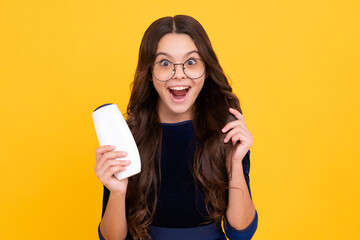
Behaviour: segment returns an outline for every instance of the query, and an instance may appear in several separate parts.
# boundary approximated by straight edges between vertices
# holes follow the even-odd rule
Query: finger
[[[251,136],[250,132],[247,131],[249,130],[239,127],[233,129],[228,133],[227,134],[225,138],[224,137],[224,142],[226,143],[231,139],[238,133],[239,133],[241,137],[242,135],[242,138],[246,138],[250,136]]]
[[[115,173],[126,170],[126,167],[122,166],[116,166],[109,168],[101,175],[99,179],[101,179],[99,180],[105,183],[108,183],[109,180],[113,178],[112,177]]]
[[[132,162],[129,160],[109,160],[103,165],[107,167],[118,166],[126,166],[130,164]]]
[[[222,130],[223,134],[224,133],[230,130],[230,129],[240,126],[241,124],[242,126],[241,121],[237,120],[230,122],[226,124],[224,128]]]
[[[127,152],[123,151],[110,151],[112,152],[107,152],[102,155],[100,159],[99,161],[98,159],[97,165],[102,166],[107,160],[111,159],[122,158],[127,156]]]
[[[235,145],[239,140],[241,142],[242,141],[242,137],[241,134],[235,134],[231,139],[233,145]]]
[[[110,168],[119,166],[124,167],[130,165],[131,161],[129,160],[109,160],[109,159],[102,165],[96,165],[95,170],[96,173],[99,177]]]
[[[242,132],[240,128],[237,128],[233,129],[229,132],[227,134],[225,138],[224,139],[224,143],[227,143],[231,138],[232,140],[233,136],[240,132]]]
[[[230,113],[231,113],[238,119],[244,119],[243,115],[237,110],[233,108],[229,108]]]
[[[114,175],[114,174],[119,172],[122,171],[126,170],[126,166],[114,166],[112,167],[107,169],[104,174],[105,174],[106,177],[110,177]]]
[[[96,151],[96,161],[98,161],[100,159],[101,155],[105,153],[106,152],[110,151],[115,150],[115,146],[113,145],[106,145],[96,148],[95,153]]]
[[[232,138],[232,142],[234,146],[239,140],[245,147],[246,145],[249,149],[252,145],[253,143],[253,141],[252,137],[244,137],[243,135],[239,135],[237,134]]]
[[[224,128],[222,130],[223,133],[225,133],[233,128],[240,127],[244,129],[246,129],[247,128],[245,122],[242,120],[237,120],[230,122],[226,124]]]
[[[112,152],[108,152],[104,153],[102,157],[100,158],[113,159],[125,157],[127,156],[127,152],[125,151],[110,151]]]
[[[249,147],[251,146],[253,142],[253,138],[251,134],[245,133],[240,133],[240,132],[236,134],[230,139],[232,140],[232,144],[234,145],[239,141],[243,144],[249,146]]]

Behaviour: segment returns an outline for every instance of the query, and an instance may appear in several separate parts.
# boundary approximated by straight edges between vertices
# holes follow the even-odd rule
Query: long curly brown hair
[[[220,222],[226,211],[228,200],[228,183],[231,166],[231,158],[234,148],[231,144],[224,144],[223,140],[225,135],[220,131],[232,118],[229,114],[229,107],[234,108],[242,112],[238,98],[233,94],[232,90],[215,54],[208,36],[199,22],[190,16],[182,15],[177,15],[173,17],[162,17],[151,24],[144,34],[140,47],[137,67],[132,87],[131,95],[127,110],[127,121],[139,149],[142,165],[142,172],[130,178],[126,197],[127,219],[129,232],[133,239],[149,239],[148,228],[151,223],[156,206],[157,199],[158,185],[161,180],[161,172],[157,178],[156,167],[159,172],[160,158],[155,165],[156,152],[161,152],[162,127],[157,112],[157,103],[158,95],[151,81],[152,79],[151,67],[154,62],[158,43],[165,34],[172,33],[181,33],[188,34],[193,40],[199,51],[200,57],[206,64],[206,78],[202,89],[195,102],[193,125],[195,134],[200,143],[195,153],[194,160],[194,177],[197,187],[201,187],[205,194],[205,202],[211,221]],[[154,196],[154,199],[149,200],[148,196]]]

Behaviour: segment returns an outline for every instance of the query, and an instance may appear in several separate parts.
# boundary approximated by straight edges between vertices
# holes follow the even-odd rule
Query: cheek
[[[160,95],[164,94],[165,90],[165,88],[163,83],[156,82],[156,80],[153,80],[153,84],[155,89],[158,94],[159,95]]]

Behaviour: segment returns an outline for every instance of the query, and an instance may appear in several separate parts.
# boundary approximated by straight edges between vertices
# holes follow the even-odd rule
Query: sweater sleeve
[[[250,224],[245,229],[239,230],[236,229],[230,225],[225,216],[224,220],[224,228],[227,239],[232,240],[249,240],[252,238],[256,231],[258,223],[258,215],[256,209],[254,218]]]
[[[107,189],[104,185],[103,187],[103,196],[102,211],[101,220],[104,215],[106,208],[110,193],[109,189]],[[102,235],[100,229],[100,224],[99,222],[98,229],[98,235],[100,240],[105,240],[105,239]]]
[[[239,230],[238,230],[231,226],[225,216],[224,221],[224,230],[226,235],[229,240],[250,240],[256,232],[258,223],[258,215],[256,209],[255,211],[255,215],[251,223],[245,229]],[[246,181],[250,196],[252,198],[250,187],[250,181],[249,177],[250,167],[250,149],[247,154],[244,157],[243,162],[242,160],[244,176]]]
[[[100,228],[100,224],[99,222],[98,229],[98,235],[100,240],[105,240],[101,233]]]

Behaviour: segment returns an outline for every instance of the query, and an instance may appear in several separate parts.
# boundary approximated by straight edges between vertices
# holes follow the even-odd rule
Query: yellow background
[[[360,141],[359,80],[360,5],[358,0],[317,0],[291,1],[285,0],[241,1],[84,1],[76,0],[38,1],[9,1],[0,1],[0,135],[0,189],[0,239],[97,239],[97,227],[101,217],[102,186],[94,174],[95,150],[98,144],[91,116],[92,111],[102,103],[115,102],[123,112],[128,101],[142,35],[151,22],[163,16],[185,14],[195,17],[206,29],[223,68],[232,81],[232,85],[241,102],[247,125],[254,138],[251,154],[251,186],[254,202],[259,214],[259,226],[253,240],[324,239],[360,239],[360,173],[359,153]]]

